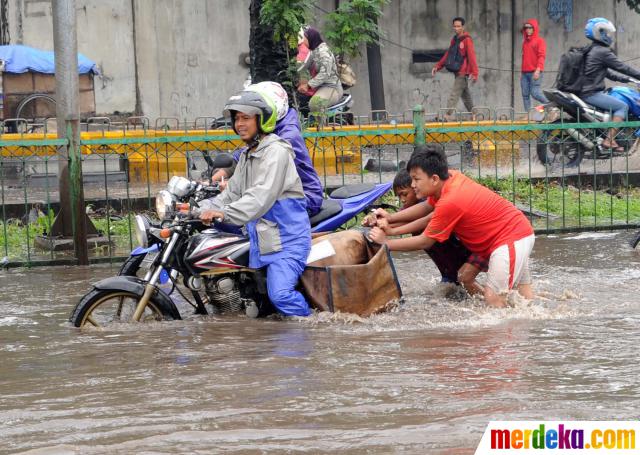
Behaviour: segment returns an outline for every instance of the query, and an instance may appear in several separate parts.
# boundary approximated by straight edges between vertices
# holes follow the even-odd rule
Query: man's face
[[[412,187],[401,187],[394,190],[402,205],[403,206],[409,206],[413,205],[417,202],[417,198],[415,192]]]
[[[532,35],[534,30],[532,25],[530,24],[525,24],[524,27],[524,29],[527,35],[530,36]]]
[[[235,129],[242,140],[246,142],[250,142],[258,133],[257,116],[245,114],[241,112],[237,112],[235,116],[235,124],[234,122]]]
[[[454,21],[453,24],[453,29],[456,34],[457,35],[461,35],[464,31],[464,27],[461,21]]]
[[[413,167],[409,173],[412,179],[412,188],[414,191],[417,198],[425,199],[436,194],[438,189],[438,184],[440,180],[437,175],[430,176],[418,167]]]

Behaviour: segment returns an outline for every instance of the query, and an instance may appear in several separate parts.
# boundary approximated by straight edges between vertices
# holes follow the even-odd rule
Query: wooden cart
[[[36,128],[41,128],[47,119],[56,117],[55,94],[56,83],[54,74],[47,74],[30,71],[22,73],[10,73],[4,71],[4,64],[0,62],[0,86],[2,90],[0,97],[0,116],[4,122],[5,132],[31,132]],[[79,105],[81,118],[87,118],[95,115],[94,73],[79,74]]]

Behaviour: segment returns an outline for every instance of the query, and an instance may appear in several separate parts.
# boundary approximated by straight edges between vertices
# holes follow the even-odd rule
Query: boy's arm
[[[540,39],[538,42],[537,68],[540,72],[544,71],[544,65],[546,57],[546,43],[544,39]]]
[[[386,234],[379,228],[373,228],[368,237],[373,241],[382,245],[386,244],[391,251],[411,251],[431,248],[437,241],[425,235],[419,235],[411,237],[407,237],[398,239],[387,239]]]
[[[386,215],[385,217],[389,223],[405,223],[413,221],[418,219],[424,217],[433,211],[433,207],[425,201],[422,202],[395,213],[391,214],[385,211]],[[381,209],[376,210],[376,214],[379,214]]]
[[[418,233],[422,233],[428,224],[432,217],[433,212],[426,216],[405,224],[384,229],[386,234],[392,236]]]

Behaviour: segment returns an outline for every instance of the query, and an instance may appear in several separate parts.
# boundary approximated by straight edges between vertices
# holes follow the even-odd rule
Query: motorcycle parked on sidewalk
[[[537,140],[536,149],[537,155],[541,163],[546,164],[560,163],[567,167],[576,167],[585,159],[606,159],[619,156],[624,156],[632,152],[632,147],[640,135],[638,131],[627,128],[621,128],[616,137],[618,144],[624,148],[624,152],[620,152],[606,148],[602,144],[608,133],[608,128],[590,130],[592,134],[573,128],[553,130],[545,130]],[[561,111],[561,118],[555,119],[552,123],[558,124],[579,122],[586,123],[601,123],[611,121],[611,116],[609,112],[589,105],[575,94],[554,89],[544,90],[545,95],[549,100],[551,106]],[[623,100],[629,107],[629,121],[640,120],[640,91],[626,87],[615,87],[608,90],[609,94]],[[639,85],[640,81],[630,78],[630,82]]]

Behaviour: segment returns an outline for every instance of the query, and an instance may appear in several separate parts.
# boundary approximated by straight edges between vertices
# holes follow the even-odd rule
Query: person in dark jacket
[[[277,112],[277,121],[274,133],[288,142],[293,147],[295,154],[294,162],[302,183],[306,201],[308,214],[311,218],[320,211],[323,200],[323,190],[321,182],[312,162],[302,134],[297,111],[288,105],[288,97],[281,85],[275,82],[267,81],[248,86],[246,90],[253,91],[258,91],[264,94],[274,102]],[[230,178],[235,168],[219,169],[212,177],[212,181],[219,181],[223,178]],[[244,148],[238,150],[232,155],[237,163]]]
[[[444,67],[450,52],[457,46],[459,54],[463,57],[462,65],[459,70],[454,73],[455,77],[454,84],[447,103],[447,108],[451,109],[447,112],[446,119],[451,120],[452,111],[456,106],[461,97],[466,110],[471,112],[474,106],[469,88],[468,79],[471,78],[472,83],[476,84],[479,73],[473,41],[468,33],[464,31],[465,19],[461,17],[455,17],[452,22],[455,35],[451,40],[449,49],[432,70],[432,78]]]
[[[530,96],[542,103],[549,103],[541,89],[542,80],[546,55],[546,43],[544,39],[539,36],[539,30],[538,21],[532,18],[525,21],[522,30],[523,37],[522,52],[521,79],[521,86],[524,109],[527,113],[531,107]]]
[[[635,78],[640,79],[640,72],[620,61],[610,47],[613,42],[616,29],[610,21],[604,18],[592,18],[587,23],[585,29],[585,36],[593,42],[584,59],[584,78],[583,87],[579,97],[589,104],[611,112],[613,122],[621,122],[627,119],[628,107],[625,103],[605,93],[605,78],[620,82],[628,82],[629,79],[610,70]],[[612,149],[617,152],[624,152],[624,148],[619,146],[615,139],[617,129],[610,129],[608,136],[602,143],[603,147]]]

